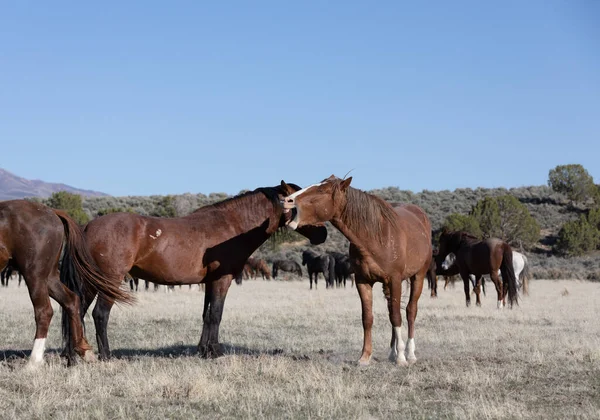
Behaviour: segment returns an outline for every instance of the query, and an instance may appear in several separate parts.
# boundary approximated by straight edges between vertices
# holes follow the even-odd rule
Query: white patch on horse
[[[392,346],[390,355],[390,359],[398,365],[402,365],[403,366],[408,364],[405,355],[405,346],[401,334],[401,327],[393,327],[394,341]]]
[[[503,307],[503,303],[500,299],[497,303],[497,307],[498,309],[502,309]]]
[[[157,229],[156,233],[155,231],[155,236],[151,235],[149,235],[151,238],[155,240],[156,239],[162,234],[162,230],[161,229]]]
[[[313,184],[298,191],[292,194],[285,198],[289,198],[293,199],[297,197],[305,192],[309,189],[313,187],[317,187],[324,184],[326,182],[320,182],[322,183],[314,184]]]
[[[415,342],[414,338],[408,338],[407,343],[407,358],[409,362],[414,363],[417,359],[415,355]]]
[[[29,361],[30,364],[34,364],[36,365],[42,363],[45,350],[45,344],[46,338],[42,338],[40,339],[35,339],[34,342]]]

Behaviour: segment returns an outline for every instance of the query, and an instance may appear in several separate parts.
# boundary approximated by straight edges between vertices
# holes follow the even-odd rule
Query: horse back
[[[20,272],[25,271],[27,264],[35,264],[39,261],[44,261],[55,258],[57,265],[64,235],[64,229],[61,221],[52,209],[42,204],[23,200],[8,200],[0,203],[0,267],[4,265],[9,258],[14,260]],[[34,259],[29,257],[36,255]]]

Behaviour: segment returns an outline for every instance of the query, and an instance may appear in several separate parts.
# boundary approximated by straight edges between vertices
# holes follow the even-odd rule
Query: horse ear
[[[294,193],[295,191],[294,189],[283,180],[281,180],[281,184],[280,185],[285,195],[289,195]]]
[[[349,186],[352,180],[352,177],[350,177],[344,180],[340,183],[340,189],[343,191],[345,191]]]

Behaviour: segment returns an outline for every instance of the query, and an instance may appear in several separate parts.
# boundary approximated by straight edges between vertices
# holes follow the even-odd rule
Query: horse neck
[[[335,227],[363,254],[368,252],[363,240],[361,240],[355,231],[350,228],[342,216],[338,216],[331,220],[332,225]]]
[[[214,212],[221,213],[226,220],[236,216],[228,226],[233,232],[232,237],[252,232],[252,236],[256,238],[257,247],[265,241],[278,229],[281,216],[281,210],[261,192],[252,192],[209,206],[204,207],[186,217],[193,219],[203,219],[207,212]],[[264,230],[260,228],[264,226]]]

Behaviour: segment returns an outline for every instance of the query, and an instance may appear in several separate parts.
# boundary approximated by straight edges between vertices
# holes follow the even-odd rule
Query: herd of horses
[[[149,217],[130,213],[113,213],[96,218],[83,227],[78,226],[65,212],[51,209],[39,203],[22,200],[0,201],[0,271],[8,267],[22,274],[34,307],[36,331],[28,366],[34,367],[42,364],[49,323],[53,315],[49,298],[56,300],[62,307],[63,354],[69,364],[77,362],[78,356],[89,362],[96,358],[84,334],[83,318],[96,298],[92,316],[95,324],[99,358],[110,358],[108,326],[111,309],[115,303],[134,304],[134,295],[121,288],[124,279],[129,276],[168,286],[204,284],[203,326],[197,352],[203,357],[214,357],[224,354],[218,336],[226,295],[233,280],[256,275],[276,277],[280,270],[302,274],[298,264],[290,261],[274,261],[272,270],[249,256],[279,229],[292,229],[309,239],[312,245],[322,244],[328,236],[324,222],[331,222],[350,242],[348,255],[334,253],[319,255],[307,249],[302,256],[310,278],[320,272],[325,275],[327,286],[332,287],[337,277],[336,267],[346,267],[354,279],[361,300],[363,331],[363,348],[359,363],[365,365],[370,362],[372,351],[373,297],[372,288],[375,282],[382,282],[392,328],[390,359],[400,366],[415,362],[415,323],[418,301],[423,289],[424,279],[432,267],[452,253],[454,258],[453,266],[463,280],[469,304],[468,282],[471,274],[479,284],[483,275],[489,275],[497,288],[499,308],[507,297],[511,306],[519,301],[511,246],[498,239],[479,240],[462,232],[442,232],[437,257],[433,255],[431,226],[425,211],[414,205],[389,203],[375,196],[350,187],[352,178],[340,179],[333,176],[305,188],[282,181],[278,186],[259,188],[199,209],[184,217],[172,218]],[[408,338],[405,344],[401,336],[401,313],[402,281],[409,279],[409,300],[406,308]]]

